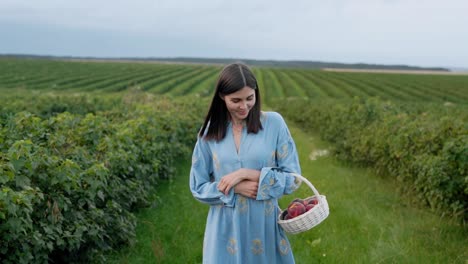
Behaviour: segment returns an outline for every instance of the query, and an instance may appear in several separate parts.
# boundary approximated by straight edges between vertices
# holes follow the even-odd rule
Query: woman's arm
[[[199,137],[194,149],[192,159],[192,165],[190,173],[190,189],[194,197],[201,202],[212,205],[223,204],[226,206],[233,207],[235,203],[235,197],[234,190],[232,189],[222,193],[218,188],[218,182],[210,180],[210,175],[213,173],[212,168],[212,156],[207,142],[203,139]]]
[[[223,177],[220,181],[218,185],[218,190],[226,194],[228,194],[231,189],[231,188],[235,186],[241,182],[246,180],[254,182],[258,182],[260,177],[260,171],[251,169],[242,168],[240,169],[235,171]]]
[[[244,180],[234,186],[234,192],[241,195],[254,199],[256,199],[258,188],[258,181]]]
[[[262,168],[259,178],[259,184],[257,196],[256,200],[265,200],[273,198],[278,198],[285,194],[290,194],[299,187],[301,181],[293,176],[291,173],[301,174],[299,160],[295,144],[292,138],[288,128],[283,118],[276,112],[274,117],[278,123],[279,131],[276,146],[276,167],[266,167]]]

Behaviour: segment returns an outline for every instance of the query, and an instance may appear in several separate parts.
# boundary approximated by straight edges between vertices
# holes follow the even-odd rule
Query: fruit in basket
[[[311,204],[316,205],[318,204],[318,199],[315,197],[311,197],[304,200],[304,202],[305,205]]]
[[[300,215],[301,215],[315,207],[319,202],[317,197],[313,196],[315,197],[311,197],[304,199],[296,198],[291,202],[287,208],[288,209],[282,212],[281,219],[283,220],[287,220],[292,219]]]
[[[288,207],[287,212],[288,210],[288,215],[292,218],[296,217],[306,212],[306,208],[303,203],[302,203],[298,201],[293,201]]]
[[[299,202],[305,204],[303,205],[307,205],[304,203],[304,200],[299,198],[295,198],[291,203],[291,204],[295,202]]]
[[[315,207],[315,204],[308,204],[304,207],[306,207],[306,211],[308,211]]]

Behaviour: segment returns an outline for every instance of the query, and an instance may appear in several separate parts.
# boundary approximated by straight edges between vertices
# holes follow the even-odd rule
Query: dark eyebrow
[[[242,100],[242,98],[234,97],[235,98],[231,98],[231,100]],[[256,94],[254,93],[252,93],[252,94],[246,97],[247,98],[252,97]]]

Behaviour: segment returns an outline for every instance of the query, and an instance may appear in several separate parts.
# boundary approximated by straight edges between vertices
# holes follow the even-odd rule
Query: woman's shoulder
[[[280,126],[284,124],[285,123],[284,119],[280,113],[272,111],[262,111],[261,118],[262,123],[266,124],[270,124],[276,126]]]

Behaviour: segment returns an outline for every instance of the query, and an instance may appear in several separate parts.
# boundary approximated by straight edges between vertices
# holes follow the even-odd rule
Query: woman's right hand
[[[244,180],[235,185],[234,188],[234,192],[253,199],[256,199],[258,187],[258,181]]]

